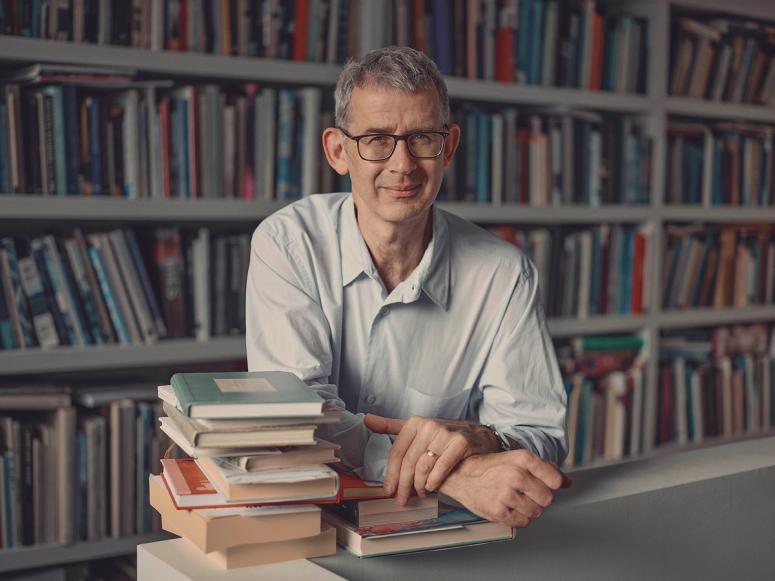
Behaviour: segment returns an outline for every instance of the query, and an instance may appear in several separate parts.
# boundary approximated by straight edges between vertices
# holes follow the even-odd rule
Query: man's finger
[[[414,478],[414,488],[420,496],[424,496],[426,492],[431,490],[426,487],[430,477],[434,471],[437,463],[450,454],[449,447],[451,443],[450,438],[450,434],[448,430],[442,429],[436,433],[420,456],[416,463]]]
[[[429,448],[430,443],[433,439],[429,435],[427,430],[418,429],[410,445],[404,455],[395,494],[397,503],[401,505],[406,504],[414,486],[416,469],[419,461]]]
[[[547,486],[553,490],[559,489],[563,483],[563,479],[562,474],[556,466],[549,462],[543,460],[534,454],[524,449],[503,453],[510,462],[517,466],[525,468],[534,476],[540,480]]]
[[[368,429],[376,433],[391,434],[399,434],[401,430],[406,423],[406,420],[382,417],[382,416],[371,414],[366,414],[364,417],[364,423]]]
[[[468,441],[463,437],[453,437],[449,443],[435,463],[427,479],[423,484],[426,490],[433,491],[437,489],[460,462],[469,455]]]
[[[406,423],[403,429],[399,432],[398,436],[392,445],[388,458],[388,462],[385,479],[383,485],[387,493],[392,495],[396,489],[405,455],[416,435],[416,424],[412,423]]]

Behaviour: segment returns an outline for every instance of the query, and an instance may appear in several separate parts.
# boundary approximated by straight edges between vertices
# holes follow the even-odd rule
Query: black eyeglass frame
[[[446,138],[450,135],[450,131],[415,131],[410,133],[402,134],[373,133],[354,136],[342,127],[337,127],[346,137],[356,142],[356,147],[360,157],[365,161],[384,161],[390,158],[394,153],[399,141],[403,140],[407,142],[407,150],[415,159],[434,159],[440,156],[444,151],[446,143]],[[394,144],[392,149],[386,157],[378,159],[368,159],[364,157],[360,150],[360,140],[366,137],[372,137],[375,136],[388,136],[394,138]],[[433,156],[417,156],[411,150],[408,139],[416,134],[437,134],[442,136],[442,144],[439,153]]]

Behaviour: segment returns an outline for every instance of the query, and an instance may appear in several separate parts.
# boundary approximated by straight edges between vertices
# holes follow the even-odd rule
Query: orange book
[[[602,85],[603,53],[603,16],[595,10],[593,18],[593,39],[591,60],[590,67],[590,84],[589,88],[592,90],[600,90]]]

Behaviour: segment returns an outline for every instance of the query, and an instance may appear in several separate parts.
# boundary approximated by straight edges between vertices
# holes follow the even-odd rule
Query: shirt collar
[[[433,235],[420,263],[409,279],[422,289],[434,303],[446,310],[448,305],[450,266],[448,227],[444,214],[434,204],[433,209]],[[354,203],[351,195],[346,198],[341,207],[339,235],[343,287],[350,285],[362,272],[378,281],[379,275],[357,224]]]

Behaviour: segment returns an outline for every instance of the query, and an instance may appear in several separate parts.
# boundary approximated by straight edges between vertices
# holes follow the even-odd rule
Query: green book
[[[636,351],[642,348],[644,344],[642,337],[635,335],[629,335],[627,336],[590,336],[580,337],[573,339],[572,344],[575,353],[578,355],[591,352],[608,351],[620,351],[624,350],[631,351]]]
[[[323,399],[308,386],[290,372],[268,371],[259,372],[176,373],[172,376],[171,383],[183,413],[192,418],[254,418],[277,417],[314,417],[322,415]]]

